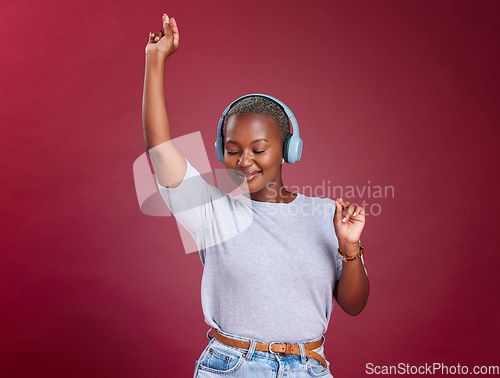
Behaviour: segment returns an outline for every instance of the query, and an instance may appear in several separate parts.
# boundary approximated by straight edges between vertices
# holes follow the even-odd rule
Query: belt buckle
[[[269,352],[275,354],[279,354],[282,352],[273,352],[272,349],[272,345],[275,344],[281,344],[278,342],[271,342],[269,345]]]

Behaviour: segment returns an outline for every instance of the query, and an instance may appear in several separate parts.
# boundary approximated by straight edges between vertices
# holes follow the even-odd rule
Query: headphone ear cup
[[[295,150],[295,155],[296,157],[295,162],[299,161],[301,157],[302,153],[303,143],[302,139],[299,137],[296,142],[296,146],[294,152]]]
[[[217,157],[219,161],[224,162],[223,157],[222,149],[220,145],[220,142],[222,141],[218,140],[222,138],[218,138],[215,143],[215,148]]]
[[[219,121],[217,136],[217,138],[215,142],[215,146],[216,154],[218,159],[221,163],[225,163],[224,162],[223,139],[221,134],[222,126],[225,117],[221,117]]]
[[[293,164],[300,160],[302,153],[302,140],[299,136],[294,138],[292,134],[287,137],[287,144],[286,148],[287,158],[286,162]]]

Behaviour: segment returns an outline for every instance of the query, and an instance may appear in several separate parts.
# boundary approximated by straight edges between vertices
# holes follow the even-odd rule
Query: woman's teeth
[[[260,172],[261,171],[257,172],[247,175],[242,175],[240,176],[246,180],[246,181],[250,181],[251,180],[260,173]]]

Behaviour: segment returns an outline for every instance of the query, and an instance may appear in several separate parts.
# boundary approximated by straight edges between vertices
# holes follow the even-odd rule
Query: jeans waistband
[[[259,353],[272,354],[279,361],[278,353],[285,353],[285,355],[300,355],[301,364],[305,364],[307,360],[307,356],[309,356],[320,361],[325,367],[328,367],[328,363],[320,351],[325,340],[324,334],[318,337],[307,341],[284,343],[280,340],[276,340],[272,342],[262,342],[262,341],[236,335],[217,329],[217,332],[221,335],[230,339],[234,339],[248,343],[249,343],[248,350],[244,355],[245,359],[250,361],[255,353]],[[269,344],[269,348],[270,350],[273,343],[282,344],[281,349],[285,343],[286,347],[285,351],[277,352],[269,350],[263,351],[260,348],[256,351],[257,344]],[[321,340],[320,346],[316,347],[311,345],[310,347],[315,349],[306,351],[307,344]],[[207,336],[210,340],[210,344],[213,341],[220,341],[213,336],[208,335],[213,328],[212,326],[207,333]],[[299,351],[293,349],[295,344],[299,347]],[[247,350],[247,345],[243,347]],[[315,352],[316,350],[320,353]]]

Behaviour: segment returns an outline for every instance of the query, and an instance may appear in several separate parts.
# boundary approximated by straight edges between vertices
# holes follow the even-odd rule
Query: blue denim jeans
[[[279,378],[284,377],[333,377],[329,369],[330,364],[328,360],[326,369],[318,360],[311,358],[306,358],[303,344],[320,340],[322,336],[315,339],[299,343],[294,343],[299,345],[301,351],[301,355],[286,355],[262,351],[255,351],[255,343],[259,341],[246,338],[219,331],[223,335],[233,338],[250,342],[251,344],[249,349],[243,349],[226,345],[220,342],[212,336],[207,335],[210,331],[206,334],[210,341],[196,362],[196,366],[193,378],[213,377],[229,375],[232,377],[255,377],[260,378],[269,377],[275,377]],[[324,339],[322,344],[319,348],[312,350],[324,357]]]

